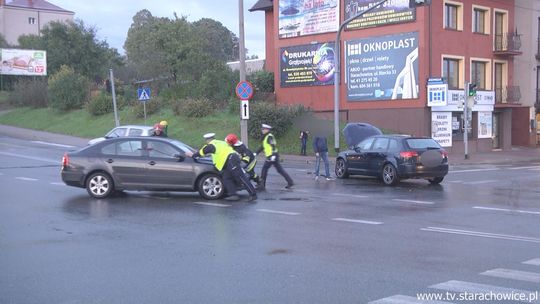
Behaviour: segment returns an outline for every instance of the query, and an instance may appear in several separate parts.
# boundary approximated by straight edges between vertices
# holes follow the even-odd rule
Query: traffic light
[[[477,93],[476,88],[477,90],[477,85],[474,83],[469,83],[468,86],[468,96],[472,97],[476,96]]]
[[[420,6],[430,5],[431,4],[431,0],[409,0],[409,8],[414,8]]]

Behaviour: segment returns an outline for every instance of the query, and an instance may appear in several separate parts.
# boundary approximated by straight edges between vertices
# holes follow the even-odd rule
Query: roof
[[[273,0],[258,0],[249,11],[251,12],[260,10],[261,11],[265,11],[272,10],[273,8]]]
[[[66,10],[62,8],[44,0],[13,0],[10,2],[5,4],[6,7],[14,7],[27,9],[40,10],[45,10],[61,12],[72,13],[74,14],[74,12]]]

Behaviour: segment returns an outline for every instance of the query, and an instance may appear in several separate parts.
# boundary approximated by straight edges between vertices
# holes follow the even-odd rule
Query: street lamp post
[[[336,152],[339,152],[340,143],[339,136],[339,103],[340,93],[339,89],[340,79],[340,45],[341,33],[345,26],[352,21],[373,10],[389,0],[382,0],[373,6],[347,19],[340,25],[337,35],[335,44],[336,52],[335,50],[336,57],[334,85],[334,133],[335,145],[334,147]]]

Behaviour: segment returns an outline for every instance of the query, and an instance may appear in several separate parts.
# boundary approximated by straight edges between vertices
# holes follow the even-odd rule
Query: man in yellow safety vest
[[[279,155],[277,147],[277,143],[274,136],[270,131],[272,127],[267,124],[262,124],[262,132],[264,136],[263,138],[261,147],[255,152],[258,154],[263,150],[266,158],[266,159],[262,169],[261,176],[261,182],[258,188],[261,191],[265,190],[266,185],[266,181],[269,168],[273,165],[275,167],[279,174],[283,176],[287,182],[286,189],[289,189],[293,187],[294,183],[291,178],[283,168],[280,163],[279,159]]]

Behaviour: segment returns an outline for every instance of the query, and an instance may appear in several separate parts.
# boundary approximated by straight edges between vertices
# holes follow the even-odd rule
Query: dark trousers
[[[302,138],[301,141],[301,153],[302,155],[306,155],[306,154],[307,138]]]
[[[270,157],[267,158],[263,166],[261,174],[261,184],[262,188],[265,188],[267,176],[269,168],[273,165],[275,167],[279,174],[283,176],[287,182],[289,186],[293,186],[293,181],[291,178],[283,168],[280,163],[279,158],[279,154],[275,154],[275,160],[273,161],[270,160]]]
[[[237,153],[232,153],[228,157],[222,172],[223,179],[224,185],[226,190],[229,195],[235,195],[237,191],[236,185],[243,185],[250,195],[255,195],[256,193],[254,186],[251,183],[245,172],[242,168],[240,158]]]

